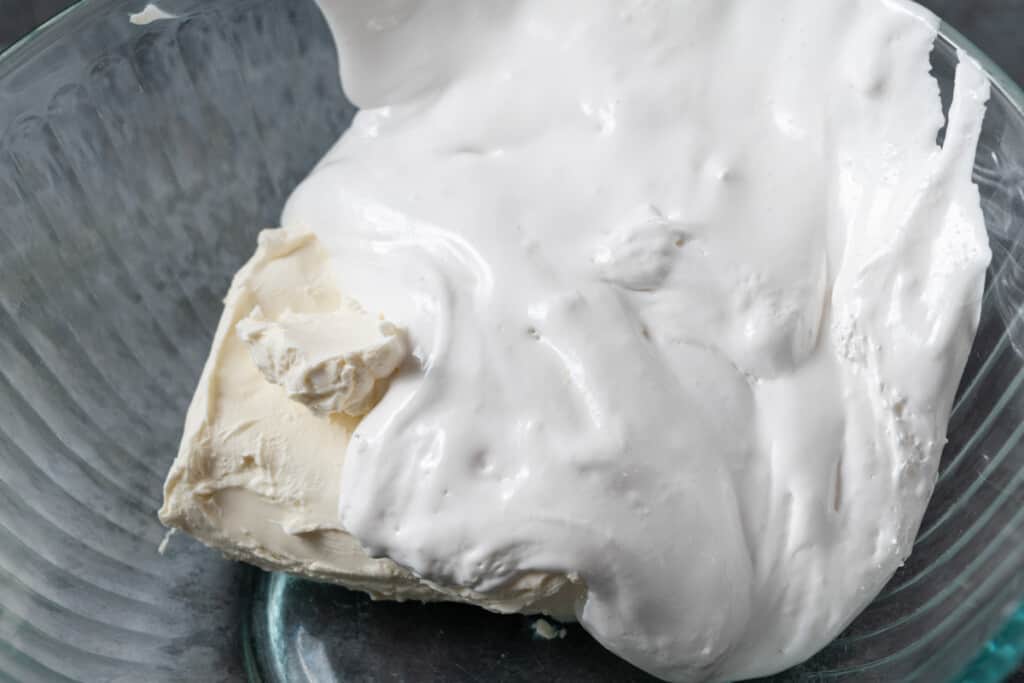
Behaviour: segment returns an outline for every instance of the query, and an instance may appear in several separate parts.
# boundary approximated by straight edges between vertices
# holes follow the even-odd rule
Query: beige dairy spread
[[[532,573],[519,576],[502,590],[483,595],[465,588],[436,586],[386,559],[371,559],[339,524],[337,510],[344,450],[359,421],[341,410],[327,416],[282,383],[267,365],[285,366],[288,362],[266,363],[265,357],[302,358],[291,366],[307,369],[309,358],[381,358],[394,371],[395,349],[405,350],[399,332],[340,295],[330,271],[328,256],[311,232],[269,229],[261,234],[255,256],[234,278],[206,367],[187,417],[181,451],[168,476],[161,519],[234,557],[272,570],[283,570],[368,591],[383,599],[454,600],[474,602],[498,612],[544,612],[570,620],[579,588],[565,578]],[[267,321],[283,319],[309,320],[311,336],[281,342],[281,332]],[[321,319],[324,330],[337,333],[337,342],[324,351],[316,342]],[[273,329],[278,339],[252,341],[255,331]],[[299,340],[311,342],[292,355],[286,349]],[[356,372],[373,379],[372,372],[361,366]],[[314,383],[324,375],[309,373]]]
[[[939,20],[904,0],[394,0],[320,0],[339,50],[343,88],[360,110],[351,127],[289,199],[279,230],[263,231],[255,257],[236,275],[166,486],[162,520],[243,561],[349,585],[383,598],[468,601],[496,611],[543,612],[579,622],[611,651],[667,681],[717,681],[767,675],[804,660],[828,643],[867,605],[908,555],[933,486],[953,396],[976,330],[989,249],[971,171],[990,85],[978,66],[962,55],[948,121],[928,62]]]

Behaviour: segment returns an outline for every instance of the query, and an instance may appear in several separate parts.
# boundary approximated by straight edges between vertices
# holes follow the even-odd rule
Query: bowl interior
[[[595,645],[577,626],[551,641],[536,638],[533,618],[492,616],[467,607],[375,604],[359,594],[231,564],[188,538],[174,537],[163,556],[156,552],[164,533],[156,518],[163,476],[176,451],[183,416],[206,355],[230,278],[253,250],[258,229],[275,225],[286,195],[348,124],[355,111],[339,92],[334,47],[313,2],[168,0],[160,5],[178,18],[137,26],[128,20],[144,3],[133,0],[86,0],[0,59],[0,488],[0,676],[18,680],[367,680],[522,680],[536,676],[567,680],[649,680]],[[1020,92],[992,67],[996,85],[975,169],[994,251],[981,327],[953,415],[940,481],[912,557],[883,593],[840,639],[811,661],[776,680],[953,680],[973,661],[970,681],[995,681],[1013,666],[1024,648],[1024,617],[1014,616],[1024,594],[1024,326],[1024,116]],[[948,101],[958,44],[978,53],[948,29],[932,61]]]

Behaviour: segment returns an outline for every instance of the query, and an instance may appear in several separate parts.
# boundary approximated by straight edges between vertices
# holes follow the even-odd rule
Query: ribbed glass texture
[[[85,0],[0,58],[0,681],[299,681],[648,680],[572,628],[553,642],[534,640],[529,618],[492,616],[466,607],[377,604],[357,594],[234,565],[187,538],[174,537],[165,556],[156,552],[164,533],[156,518],[162,478],[176,451],[185,409],[199,374],[231,275],[253,250],[258,229],[274,225],[287,193],[350,122],[354,109],[341,97],[331,39],[310,0],[165,0],[161,8],[180,17],[139,27],[128,20],[143,1]],[[1016,665],[1024,649],[1024,615],[1015,614],[1024,595],[1024,205],[1024,96],[991,66],[996,86],[976,169],[994,249],[981,328],[954,414],[940,482],[912,558],[873,605],[840,639],[811,662],[777,678],[782,681],[996,681]],[[957,44],[977,52],[949,30],[935,52],[935,69],[948,95]]]

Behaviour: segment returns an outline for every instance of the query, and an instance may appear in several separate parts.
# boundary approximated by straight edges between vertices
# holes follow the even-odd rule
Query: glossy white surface
[[[140,11],[129,15],[129,22],[138,26],[146,26],[156,21],[178,18],[177,15],[172,14],[165,11],[155,4],[149,3]]]
[[[407,368],[353,434],[341,476],[340,523],[369,549],[437,582],[487,591],[523,572],[579,573],[589,589],[578,618],[607,647],[652,673],[673,680],[718,680],[771,673],[802,660],[827,643],[865,606],[906,557],[930,494],[954,391],[976,327],[988,248],[971,168],[989,86],[975,64],[963,63],[943,149],[934,143],[943,120],[928,60],[938,21],[911,3],[881,0],[506,2],[400,0],[384,3],[323,0],[340,49],[345,91],[365,110],[290,201],[282,222],[315,230],[332,257],[342,291],[406,328],[418,366]]]

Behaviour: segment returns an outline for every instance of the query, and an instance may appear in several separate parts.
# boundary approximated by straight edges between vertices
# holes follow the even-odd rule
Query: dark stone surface
[[[0,50],[4,49],[34,28],[64,9],[74,3],[70,0],[0,0]]]
[[[1024,0],[918,0],[924,5],[933,10],[977,45],[1019,83],[1024,83],[1024,8]]]
[[[976,44],[1019,83],[1024,83],[1024,0],[920,0],[924,4],[944,18]],[[71,4],[71,0],[0,0],[0,50],[4,49],[37,26]],[[1011,678],[1011,683],[1024,683],[1024,671]],[[140,7],[146,4],[140,0]]]

